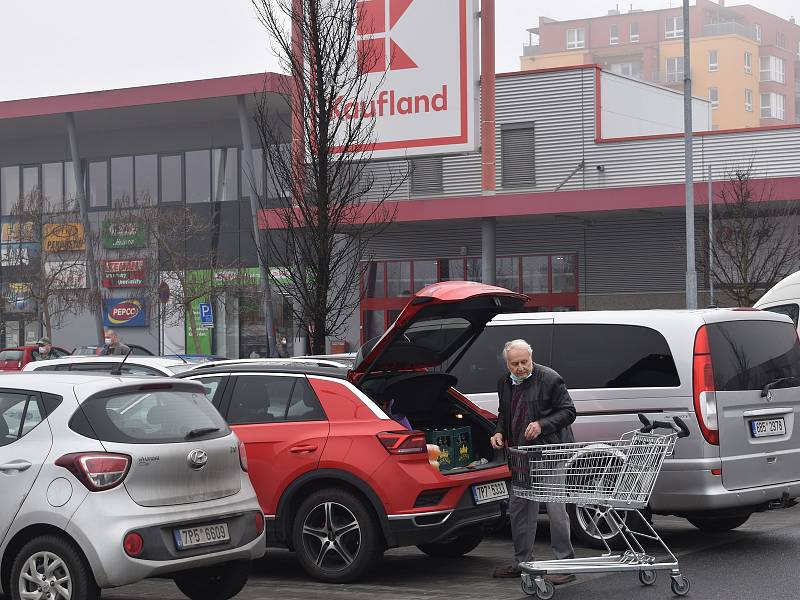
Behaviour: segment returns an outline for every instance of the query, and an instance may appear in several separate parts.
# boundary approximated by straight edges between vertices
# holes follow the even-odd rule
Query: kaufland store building
[[[394,221],[373,246],[374,259],[361,283],[362,299],[345,338],[351,347],[383,331],[415,291],[439,279],[487,280],[530,295],[529,310],[587,310],[629,308],[684,307],[685,266],[682,97],[673,91],[601,71],[594,64],[559,69],[498,74],[491,80],[495,103],[482,106],[483,128],[472,147],[426,153],[424,149],[406,158],[376,158],[373,170],[379,183],[382,173],[399,166],[409,168],[409,177],[390,199],[397,209]],[[248,191],[241,173],[242,125],[252,127],[251,120],[239,114],[240,101],[251,112],[255,94],[265,92],[275,109],[289,110],[289,100],[278,93],[281,75],[261,74],[0,103],[0,212],[7,223],[13,200],[37,187],[56,200],[75,190],[72,147],[77,149],[89,198],[92,223],[99,227],[113,200],[123,193],[135,198],[147,193],[161,205],[187,203],[213,220],[219,254],[256,267]],[[800,200],[800,125],[733,131],[698,131],[693,140],[698,257],[703,254],[702,215],[706,209],[708,169],[716,179],[735,166],[753,161],[756,179],[770,183],[774,202]],[[258,311],[220,311],[207,350],[232,357],[245,356],[263,347],[263,318]],[[40,331],[36,313],[5,297],[3,345],[35,340]],[[68,347],[94,341],[89,313],[70,317],[55,336],[55,343]],[[151,313],[140,326],[120,329],[124,340],[156,349],[159,330]],[[276,298],[277,332],[288,339],[285,353],[303,352],[292,346],[296,331],[284,298]],[[697,99],[693,105],[696,130],[710,123],[710,105]],[[700,306],[707,301],[708,275],[699,265]],[[181,349],[183,325],[168,331],[171,349]],[[121,301],[136,293],[125,288],[108,292]],[[459,109],[456,92],[448,87],[448,108]],[[1,271],[5,290],[15,274]],[[268,188],[262,172],[259,190]]]

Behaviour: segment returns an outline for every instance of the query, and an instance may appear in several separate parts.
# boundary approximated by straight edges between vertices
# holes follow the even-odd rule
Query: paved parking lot
[[[506,533],[489,536],[473,553],[459,559],[433,559],[412,548],[391,550],[370,576],[356,584],[331,585],[312,582],[307,579],[290,552],[271,549],[265,558],[254,566],[254,572],[247,587],[237,598],[243,600],[277,598],[284,600],[316,598],[358,600],[424,599],[428,600],[461,599],[500,600],[525,598],[517,580],[491,579],[491,572],[496,565],[509,562],[512,542]],[[704,599],[760,598],[766,600],[796,598],[798,581],[797,550],[800,545],[800,508],[754,515],[744,527],[725,534],[703,534],[680,518],[656,517],[657,528],[682,562],[682,569],[692,582],[691,597]],[[558,588],[555,598],[566,600],[586,599],[601,600],[670,598],[669,581],[662,575],[653,587],[642,587],[634,575],[612,575],[581,576],[575,583]],[[104,600],[137,600],[142,599],[179,600],[183,597],[169,580],[150,580],[103,593]],[[541,557],[549,556],[547,528],[543,525],[539,548]],[[579,555],[591,555],[591,551],[579,548]]]

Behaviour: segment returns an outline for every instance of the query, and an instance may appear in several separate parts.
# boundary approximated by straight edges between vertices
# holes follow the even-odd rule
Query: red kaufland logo
[[[357,29],[357,50],[362,60],[363,69],[365,73],[383,72],[387,70],[394,70],[413,69],[419,67],[414,61],[391,37],[391,31],[408,9],[414,0],[362,0],[357,3],[358,18]]]

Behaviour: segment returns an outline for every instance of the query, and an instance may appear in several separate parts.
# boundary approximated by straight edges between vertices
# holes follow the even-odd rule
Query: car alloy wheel
[[[72,576],[66,564],[60,557],[50,551],[39,551],[27,558],[19,576],[19,589],[20,597],[29,600],[71,600],[73,592]]]
[[[69,540],[57,535],[43,535],[32,539],[22,546],[11,567],[11,600],[100,600],[100,592],[88,563],[78,546]]]
[[[304,546],[309,556],[316,557],[314,561],[317,567],[326,570],[339,570],[349,567],[354,561],[361,546],[361,528],[355,515],[343,504],[329,501],[319,504],[309,512],[304,521],[302,533]]]

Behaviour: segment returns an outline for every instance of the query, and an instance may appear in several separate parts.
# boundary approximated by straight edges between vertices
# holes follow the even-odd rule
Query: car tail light
[[[256,530],[258,535],[264,532],[265,524],[264,517],[260,510],[255,513]]]
[[[707,328],[704,324],[698,330],[695,338],[693,362],[693,394],[695,413],[702,433],[707,442],[714,445],[719,445],[719,436],[713,365],[708,338]]]
[[[240,440],[238,446],[239,452],[240,464],[243,471],[246,472],[248,471],[248,461],[247,457],[245,444]]]
[[[89,491],[103,491],[111,489],[117,486],[123,481],[129,470],[131,462],[130,456],[121,454],[103,453],[74,453],[61,456],[54,464],[68,469]]]
[[[141,535],[135,532],[129,532],[125,537],[123,541],[123,547],[126,554],[132,557],[136,557],[142,553],[144,543]]]
[[[423,454],[427,455],[427,446],[424,433],[417,431],[403,431],[401,432],[382,432],[377,434],[378,439],[387,451],[391,454],[399,455],[414,454]]]

